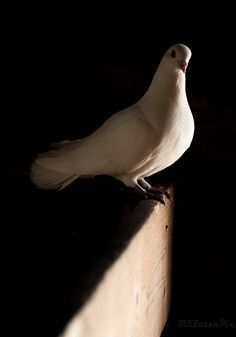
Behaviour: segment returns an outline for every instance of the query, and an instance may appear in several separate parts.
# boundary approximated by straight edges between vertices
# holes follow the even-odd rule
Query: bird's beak
[[[187,68],[188,63],[187,62],[183,60],[184,61],[179,61],[178,64],[181,70],[185,73]]]

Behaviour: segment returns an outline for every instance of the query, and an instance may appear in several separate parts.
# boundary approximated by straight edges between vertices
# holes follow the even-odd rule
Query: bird
[[[47,190],[62,190],[77,179],[105,175],[110,176],[122,182],[126,187],[134,189],[146,197],[155,197],[164,204],[164,197],[170,198],[168,193],[164,188],[151,186],[145,179],[163,170],[176,162],[190,146],[194,135],[194,121],[186,93],[186,71],[192,53],[189,47],[183,44],[174,44],[164,53],[148,88],[142,97],[132,105],[115,113],[93,132],[81,139],[67,140],[54,144],[54,146],[50,151],[38,154],[31,164],[31,181],[39,188]]]

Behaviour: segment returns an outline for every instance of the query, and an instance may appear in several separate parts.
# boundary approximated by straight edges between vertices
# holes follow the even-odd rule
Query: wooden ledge
[[[106,271],[90,297],[68,323],[60,337],[156,337],[160,336],[168,315],[170,304],[170,295],[172,236],[173,201],[167,201],[165,206],[151,200],[141,201],[136,207],[126,222],[126,231],[136,231],[126,246]]]

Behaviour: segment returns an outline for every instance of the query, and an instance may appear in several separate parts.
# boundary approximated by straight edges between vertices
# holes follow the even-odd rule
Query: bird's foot
[[[154,192],[154,193],[150,190],[146,190],[140,187],[141,186],[136,186],[135,190],[142,198],[147,199],[152,199],[156,200],[162,204],[165,204],[164,199],[164,193],[160,192],[159,193],[156,189]]]
[[[153,199],[158,201],[162,204],[165,205],[164,197],[165,197],[164,193],[157,193],[155,190],[155,193],[154,193],[150,191],[140,190],[142,189],[136,188],[135,190],[142,198],[147,200],[148,199]]]
[[[159,193],[155,192],[155,193],[148,191],[146,193],[146,199],[152,199],[156,200],[162,204],[165,205],[164,196],[164,194],[163,193]]]
[[[165,186],[153,187],[142,178],[142,179],[139,180],[140,187],[140,191],[141,193],[141,189],[144,194],[146,199],[149,198],[155,199],[156,200],[163,204],[165,204],[164,199],[165,196],[168,200],[169,199],[171,198],[170,194],[166,191],[167,187]]]
[[[163,197],[163,195],[168,199],[170,200],[171,198],[170,194],[166,191],[166,187],[162,186],[158,187],[153,187],[151,186],[148,191],[149,191],[153,194],[162,195]]]

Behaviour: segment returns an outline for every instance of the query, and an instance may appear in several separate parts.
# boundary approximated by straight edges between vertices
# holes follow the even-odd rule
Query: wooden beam
[[[60,337],[158,337],[160,336],[167,318],[170,305],[171,256],[172,238],[173,201],[166,201],[166,205],[164,206],[152,200],[148,200],[140,202],[127,222],[127,229],[130,223],[140,222],[139,230],[135,234],[124,250],[105,273],[103,277],[90,297],[83,307],[74,316],[68,323]]]

